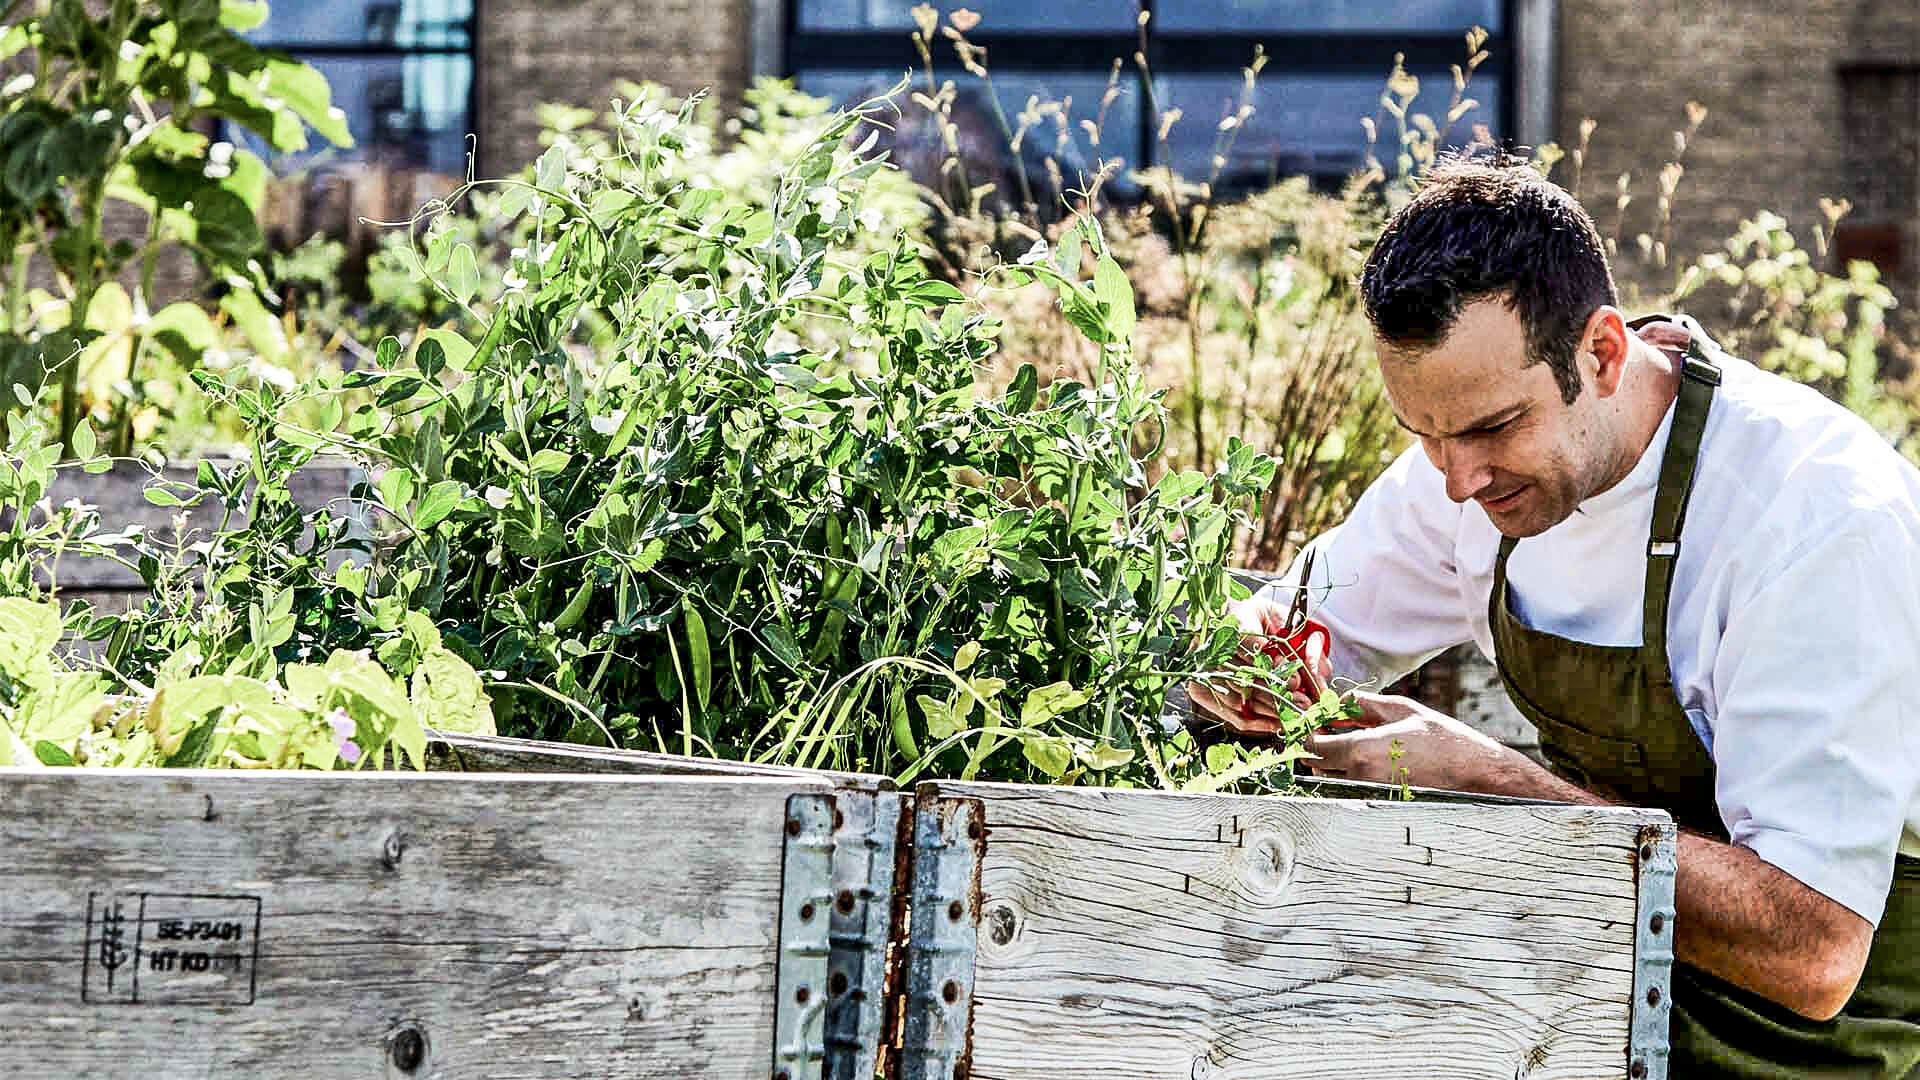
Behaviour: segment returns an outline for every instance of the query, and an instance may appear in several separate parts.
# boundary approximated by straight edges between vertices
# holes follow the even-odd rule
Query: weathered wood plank
[[[866,774],[833,772],[525,739],[435,732],[428,745],[429,770],[469,772],[544,772],[705,776],[725,775],[794,778],[820,780],[871,790],[892,790],[895,786],[890,778]]]
[[[939,783],[921,792],[983,800],[986,826],[973,1006],[972,1077],[1120,1078],[1125,1077],[1267,1078],[1616,1078],[1626,1075],[1636,916],[1635,852],[1642,827],[1667,820],[1658,812],[1561,806],[1484,806],[1168,794]]]
[[[193,485],[198,463],[172,464],[156,469],[124,462],[104,473],[90,474],[69,468],[58,471],[47,496],[53,506],[74,499],[99,508],[103,530],[114,534],[137,525],[162,544],[205,539],[218,528],[226,511],[213,500],[192,508],[162,507],[146,501],[144,489],[162,480],[177,485]],[[366,503],[348,498],[353,484],[364,478],[364,472],[350,462],[321,458],[292,473],[287,486],[294,502],[312,514],[325,511],[363,528],[370,512]],[[109,560],[67,552],[56,562],[55,571],[60,593],[97,600],[104,597],[114,611],[143,596],[146,588],[136,572]],[[240,527],[248,520],[244,506],[237,508],[229,527]],[[234,459],[210,459],[216,468],[233,469]]]
[[[790,793],[831,790],[826,783],[771,779],[262,774],[0,770],[0,847],[8,859],[0,922],[0,1074],[57,1077],[444,1078],[767,1077],[772,1053],[785,811]],[[417,1047],[424,1058],[412,1071],[400,1067]]]

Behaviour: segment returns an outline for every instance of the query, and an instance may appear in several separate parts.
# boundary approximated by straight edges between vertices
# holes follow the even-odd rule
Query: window
[[[1833,255],[1840,265],[1857,258],[1875,263],[1885,274],[1901,275],[1913,268],[1909,243],[1920,224],[1920,65],[1849,65],[1840,69],[1850,195],[1854,207],[1835,229]]]
[[[1363,165],[1368,148],[1362,117],[1373,117],[1383,141],[1397,140],[1397,127],[1379,101],[1397,53],[1422,86],[1414,108],[1440,122],[1450,144],[1466,143],[1477,125],[1512,135],[1515,73],[1510,31],[1517,0],[1078,0],[1066,5],[1022,0],[946,0],[936,4],[944,22],[955,8],[967,7],[981,17],[968,39],[985,49],[1001,112],[1012,127],[1032,94],[1044,101],[1072,98],[1067,136],[1049,128],[1045,152],[1028,145],[1021,156],[1030,160],[1055,151],[1063,167],[1117,155],[1128,168],[1169,163],[1189,178],[1212,174],[1220,120],[1239,106],[1243,70],[1260,46],[1269,59],[1256,85],[1253,116],[1234,134],[1219,171],[1222,187],[1246,189],[1279,176],[1305,174],[1330,187]],[[926,78],[911,42],[914,0],[790,0],[784,69],[802,89],[846,102],[883,91],[911,69],[921,90]],[[1005,137],[982,83],[964,72],[945,37],[935,42],[936,74],[957,84],[955,119],[967,144],[1005,146]],[[1467,95],[1478,103],[1449,126],[1443,122],[1454,89],[1450,67],[1465,61],[1465,31],[1477,24],[1491,34]],[[1094,147],[1082,123],[1099,115],[1115,58],[1126,61]],[[1138,12],[1149,9],[1146,52],[1154,79],[1152,96],[1131,59],[1139,47]],[[1159,116],[1176,107],[1182,114],[1163,147],[1159,139]]]
[[[358,3],[273,4],[267,21],[247,35],[258,46],[284,50],[318,69],[328,79],[334,104],[346,112],[348,125],[358,144],[355,154],[389,165],[462,175],[466,167],[465,134],[471,130],[473,0],[362,0]]]

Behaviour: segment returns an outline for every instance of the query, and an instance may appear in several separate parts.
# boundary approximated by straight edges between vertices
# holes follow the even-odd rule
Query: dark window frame
[[[1904,282],[1914,279],[1920,263],[1912,249],[1920,231],[1920,120],[1898,106],[1910,104],[1920,106],[1920,63],[1843,62],[1834,67],[1840,91],[1846,171],[1851,189],[1869,177],[1882,177],[1886,198],[1858,198],[1853,212],[1834,226],[1831,248],[1832,270],[1844,274],[1846,264],[1855,258],[1873,263],[1886,277]],[[1904,116],[1910,126],[1903,132],[1904,144],[1888,145],[1885,131],[1865,131],[1860,126],[1861,112],[1873,112],[1875,120],[1898,126]],[[1903,83],[1905,102],[1890,103],[1880,96],[1886,88],[1860,85],[1875,80]],[[1863,100],[1861,90],[1870,90]]]
[[[1378,75],[1383,86],[1389,69],[1377,57],[1401,53],[1407,69],[1442,69],[1464,62],[1464,27],[1446,31],[1274,31],[1270,32],[1162,30],[1150,19],[1147,30],[1147,60],[1154,75],[1228,74],[1238,77],[1261,46],[1267,55],[1266,75]],[[1141,74],[1131,59],[1140,46],[1136,31],[1023,31],[997,34],[985,25],[967,39],[986,49],[992,71],[1108,76],[1116,57],[1124,61],[1122,78],[1140,97],[1138,136],[1143,163],[1158,166],[1157,117],[1149,106]],[[805,70],[919,68],[907,31],[839,31],[801,28],[800,10],[805,0],[780,0],[783,31],[780,75],[793,80]],[[1515,48],[1522,0],[1500,0],[1500,27],[1483,46],[1489,55],[1475,79],[1495,78],[1500,89],[1496,121],[1503,142],[1518,142],[1518,61]],[[935,42],[936,72],[957,68],[949,43],[943,37]],[[1139,6],[1150,13],[1162,0],[1139,0]],[[1316,177],[1316,181],[1338,182],[1342,177]]]
[[[401,44],[395,41],[303,41],[266,37],[248,39],[256,48],[287,53],[298,60],[321,59],[405,59],[419,57],[466,57],[468,62],[468,83],[458,127],[466,139],[476,130],[480,76],[478,64],[478,23],[482,0],[469,0],[467,17],[449,24],[456,35],[465,38],[462,44]],[[356,142],[362,133],[355,132]]]

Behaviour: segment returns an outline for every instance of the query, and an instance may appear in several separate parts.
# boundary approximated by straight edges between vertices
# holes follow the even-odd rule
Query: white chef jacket
[[[1920,673],[1920,474],[1866,424],[1814,391],[1724,355],[1724,372],[1704,435],[1670,597],[1668,653],[1678,698],[1716,765],[1716,802],[1732,841],[1876,924],[1889,891],[1895,851],[1920,855],[1920,687],[1907,684]],[[1417,445],[1402,454],[1361,497],[1348,521],[1317,540],[1310,613],[1330,629],[1335,674],[1387,683],[1453,645],[1471,641],[1493,658],[1488,605],[1500,535],[1478,503],[1449,501],[1442,476]],[[1639,646],[1653,498],[1673,417],[1673,407],[1628,478],[1582,504],[1568,520],[1518,544],[1508,563],[1513,612],[1532,628],[1595,645]],[[1290,600],[1298,565],[1268,592]]]

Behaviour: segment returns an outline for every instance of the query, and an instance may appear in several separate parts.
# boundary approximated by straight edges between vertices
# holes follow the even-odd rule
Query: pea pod
[[[566,606],[552,624],[557,631],[570,628],[579,622],[586,610],[594,588],[593,582],[590,578],[580,584]]]
[[[891,733],[897,750],[909,764],[917,762],[921,755],[913,735],[910,716],[905,703],[905,684],[896,683],[890,692],[889,707]]]

